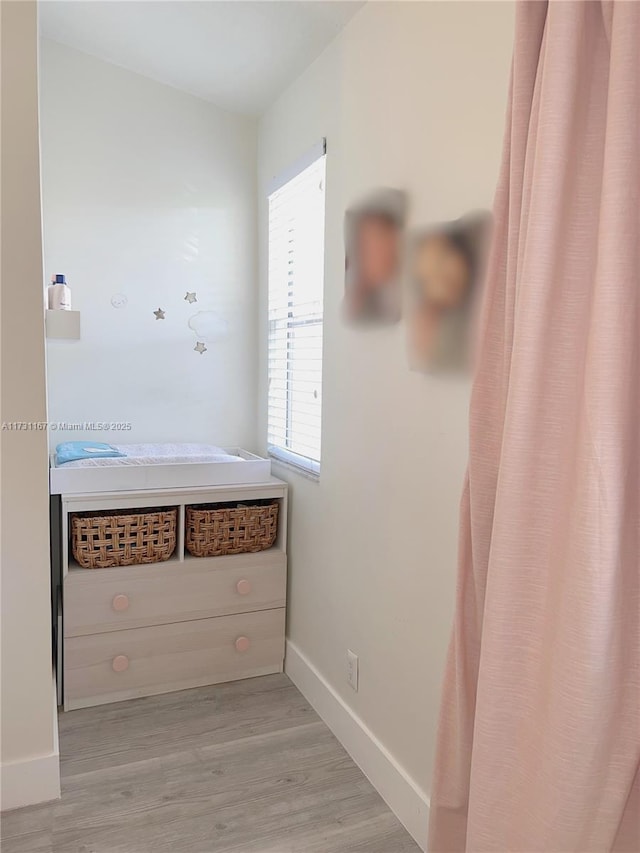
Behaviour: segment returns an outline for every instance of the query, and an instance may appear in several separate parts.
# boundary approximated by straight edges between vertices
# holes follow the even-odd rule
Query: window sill
[[[277,448],[269,448],[268,453],[269,457],[278,465],[315,482],[319,482],[320,478],[320,464],[313,462],[288,451]]]

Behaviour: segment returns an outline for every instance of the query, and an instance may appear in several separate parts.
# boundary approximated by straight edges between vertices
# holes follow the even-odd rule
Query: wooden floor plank
[[[1,828],[3,853],[301,853],[417,853],[416,845],[322,721],[284,675],[276,675],[75,711],[60,716],[62,800],[3,814]]]

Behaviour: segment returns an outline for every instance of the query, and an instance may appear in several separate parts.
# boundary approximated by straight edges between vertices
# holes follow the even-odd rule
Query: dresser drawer
[[[232,680],[281,671],[284,653],[285,609],[281,608],[250,613],[69,638],[65,639],[64,686],[66,710]]]
[[[260,553],[217,558],[187,559],[183,562],[94,570],[74,569],[67,574],[64,584],[64,636],[69,637],[239,613],[284,607],[286,595],[286,555],[275,549]]]

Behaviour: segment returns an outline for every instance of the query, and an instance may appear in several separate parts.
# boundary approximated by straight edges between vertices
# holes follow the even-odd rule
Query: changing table
[[[258,482],[101,492],[61,493],[59,501],[59,516],[62,576],[58,618],[58,646],[59,700],[66,710],[282,671],[284,654],[287,559],[287,484],[269,475]],[[177,507],[177,547],[170,560],[150,564],[83,570],[72,558],[70,543],[70,515],[97,511],[111,512],[146,507]],[[266,498],[279,501],[278,533],[274,546],[261,552],[212,557],[192,557],[185,549],[185,511],[187,506],[228,502],[248,503]]]

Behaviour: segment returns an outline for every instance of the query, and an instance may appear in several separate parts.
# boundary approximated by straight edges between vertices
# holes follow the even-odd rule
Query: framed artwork
[[[490,231],[491,216],[487,211],[467,215],[455,221],[436,225],[415,231],[410,242],[407,273],[409,292],[408,328],[410,365],[413,369],[429,371],[463,371],[469,366],[470,332],[472,309],[483,274]]]
[[[403,191],[394,189],[383,189],[377,191],[361,203],[347,210],[345,217],[345,286],[344,315],[347,322],[355,324],[387,324],[397,322],[401,317],[402,289],[402,265],[404,249],[404,232],[407,209],[407,196]]]

